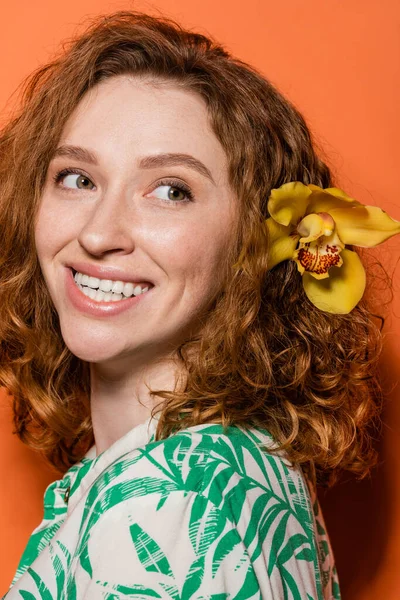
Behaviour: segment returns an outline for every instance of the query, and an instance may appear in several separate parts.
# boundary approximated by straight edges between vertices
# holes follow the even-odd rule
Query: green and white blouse
[[[44,493],[44,520],[32,533],[9,590],[2,600],[140,600],[340,600],[340,594],[333,557],[322,516],[314,493],[308,486],[300,468],[291,466],[283,455],[271,455],[265,447],[272,448],[273,440],[266,430],[256,428],[246,429],[234,426],[226,429],[217,424],[203,424],[180,431],[161,441],[154,441],[157,419],[150,419],[134,428],[97,457],[95,446],[59,480],[49,485]]]

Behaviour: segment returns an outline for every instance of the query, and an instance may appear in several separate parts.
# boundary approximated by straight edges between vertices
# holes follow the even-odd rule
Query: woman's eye
[[[72,189],[86,189],[90,190],[95,187],[93,183],[89,178],[84,175],[77,173],[73,173],[75,174],[71,174],[65,175],[60,177],[60,181],[62,181],[64,187]]]
[[[168,201],[184,202],[189,201],[192,197],[190,190],[179,186],[169,184],[169,185],[164,184],[156,187],[152,194],[154,194],[155,190],[159,190],[157,197],[163,200]]]

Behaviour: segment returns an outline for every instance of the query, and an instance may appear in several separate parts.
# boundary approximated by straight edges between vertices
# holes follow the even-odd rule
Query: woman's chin
[[[84,361],[92,363],[98,363],[112,360],[126,353],[127,349],[122,340],[118,340],[116,336],[98,335],[94,332],[88,335],[82,333],[62,331],[62,334],[65,344],[73,355]],[[129,349],[134,352],[134,347]]]

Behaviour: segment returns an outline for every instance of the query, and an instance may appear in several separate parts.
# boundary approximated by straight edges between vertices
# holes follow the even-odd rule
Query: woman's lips
[[[119,268],[103,265],[97,265],[95,264],[75,261],[65,265],[65,266],[72,269],[73,271],[85,274],[92,277],[108,280],[119,281],[126,283],[130,282],[141,283],[146,280],[142,278],[142,274],[135,269],[135,273],[129,273]],[[150,287],[152,283],[148,282]]]
[[[94,316],[103,317],[117,315],[135,306],[150,293],[151,289],[137,296],[132,296],[123,300],[107,302],[100,302],[93,300],[85,295],[79,288],[74,279],[74,274],[72,268],[65,268],[65,281],[67,296],[69,300],[75,308],[81,312]]]

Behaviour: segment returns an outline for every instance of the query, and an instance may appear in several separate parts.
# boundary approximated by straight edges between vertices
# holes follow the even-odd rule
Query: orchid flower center
[[[297,234],[299,237],[299,246],[294,255],[294,259],[297,264],[299,272],[303,274],[307,272],[317,279],[321,279],[329,277],[329,269],[334,266],[338,267],[342,266],[343,262],[340,253],[345,247],[339,238],[336,231],[335,221],[329,213],[320,212],[307,215],[300,221],[297,227]]]

